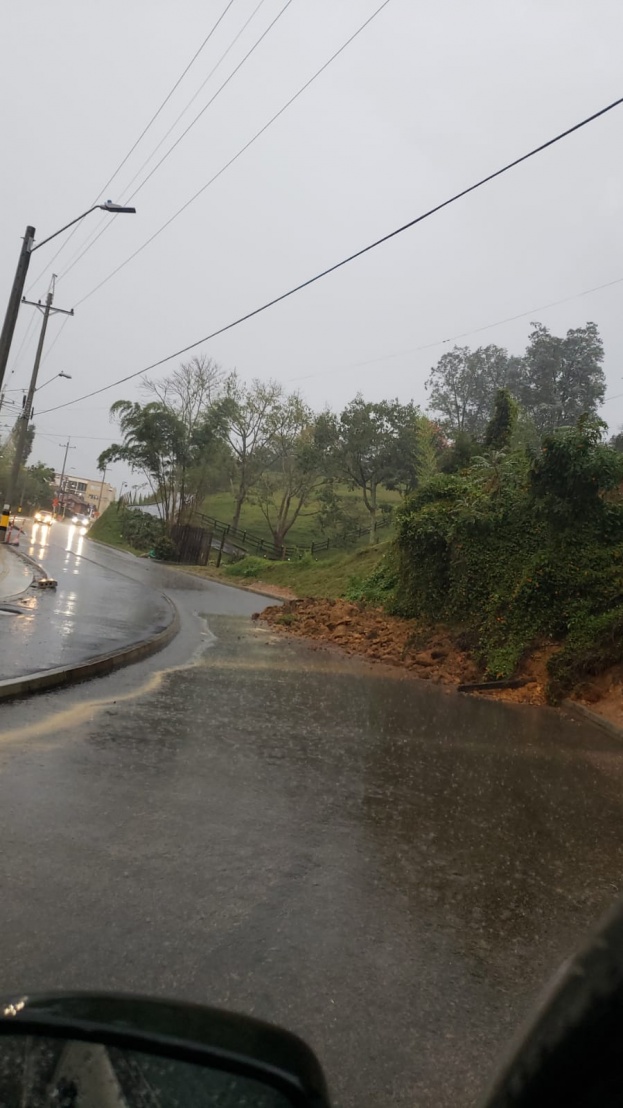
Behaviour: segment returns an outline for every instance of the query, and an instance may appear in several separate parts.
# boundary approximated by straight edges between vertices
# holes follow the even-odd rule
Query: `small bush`
[[[151,550],[164,533],[164,524],[160,519],[137,509],[122,509],[119,513],[119,525],[122,538],[136,550],[147,551]]]
[[[166,535],[162,535],[155,543],[153,549],[153,553],[156,559],[171,562],[177,560],[179,553],[176,545],[170,537]]]
[[[396,585],[397,579],[397,569],[395,555],[391,552],[383,556],[378,566],[366,577],[355,575],[351,578],[345,593],[346,599],[356,602],[363,602],[374,605],[390,607]]]
[[[249,556],[227,566],[224,571],[227,576],[248,579],[258,578],[266,568],[266,563],[264,559]]]
[[[286,612],[277,617],[276,618],[275,622],[281,625],[288,626],[292,625],[295,622],[296,618],[295,614],[290,612]]]

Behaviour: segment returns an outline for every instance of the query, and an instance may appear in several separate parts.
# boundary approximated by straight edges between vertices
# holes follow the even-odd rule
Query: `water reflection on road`
[[[123,562],[112,568],[97,563],[97,548],[88,551],[84,528],[70,524],[26,524],[19,550],[45,567],[46,572],[58,582],[57,590],[31,589],[22,605],[24,614],[12,621],[7,641],[11,648],[3,650],[0,663],[0,678],[10,678],[59,666],[70,665],[141,640],[165,626],[170,618],[170,609],[158,592],[123,573]]]
[[[261,607],[262,600],[149,566],[149,579],[178,581],[176,599],[197,634],[199,622],[211,631],[198,655],[187,627],[162,657],[87,687],[8,709],[0,789],[0,833],[5,844],[2,877],[14,894],[0,902],[0,972],[7,987],[123,988],[175,995],[244,1010],[283,1023],[312,1041],[326,1066],[338,1105],[464,1105],[469,1103],[545,980],[622,888],[623,748],[592,729],[579,726],[554,713],[463,698],[274,635],[243,618],[218,613],[228,604]],[[36,730],[37,719],[48,712],[50,738]],[[181,643],[194,663],[179,668]],[[148,678],[157,665],[166,667],[161,681]]]

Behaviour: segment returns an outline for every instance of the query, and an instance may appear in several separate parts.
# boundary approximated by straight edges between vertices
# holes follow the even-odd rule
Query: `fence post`
[[[220,567],[225,541],[225,532],[223,532],[219,549],[217,554],[216,569]]]

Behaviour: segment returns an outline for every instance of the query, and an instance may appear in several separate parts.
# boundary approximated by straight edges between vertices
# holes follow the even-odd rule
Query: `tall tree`
[[[54,470],[40,462],[25,468],[22,472],[18,488],[20,504],[32,508],[38,508],[51,509],[54,495],[52,486],[55,475]]]
[[[370,542],[374,543],[378,506],[379,487],[409,489],[417,482],[417,459],[416,438],[419,413],[413,405],[401,405],[397,401],[365,402],[360,394],[342,411],[336,426],[337,434],[336,453],[342,472],[351,486],[359,489],[370,518]]]
[[[534,322],[525,355],[515,373],[510,374],[509,387],[532,419],[538,431],[544,433],[562,426],[573,426],[582,414],[595,414],[605,395],[605,377],[602,366],[604,356],[603,345],[596,325],[590,321],[583,328],[570,329],[564,338],[552,335],[546,326]]]
[[[249,386],[244,385],[235,373],[227,381],[221,409],[225,428],[225,436],[233,456],[235,471],[235,503],[232,526],[238,527],[243,504],[269,467],[273,458],[273,446],[280,424],[280,413],[283,401],[283,387],[275,381],[263,382],[255,379]]]
[[[143,389],[165,407],[174,411],[191,434],[200,423],[204,421],[207,412],[221,399],[226,381],[226,376],[221,366],[212,359],[202,354],[180,364],[170,375],[159,381],[143,378]]]
[[[492,344],[473,351],[468,347],[457,347],[443,355],[431,372],[425,386],[430,390],[430,409],[438,415],[443,428],[451,437],[463,433],[476,437],[484,432],[498,389],[506,387],[512,362],[506,350]]]
[[[179,422],[185,441],[185,450],[180,452],[178,467],[179,514],[193,507],[199,507],[207,492],[222,483],[230,456],[224,440],[224,414],[222,405],[226,378],[221,366],[209,357],[202,355],[180,364],[170,375],[159,381],[143,378],[143,389],[155,398],[155,402],[174,415]]]
[[[282,549],[289,531],[301,516],[325,479],[324,452],[320,439],[316,438],[313,413],[296,393],[285,399],[280,408],[271,442],[271,459],[270,466],[259,479],[254,497],[260,508],[271,531],[277,549]]]
[[[418,486],[427,482],[438,472],[440,456],[446,441],[440,431],[438,425],[424,416],[422,416],[419,423],[419,432],[416,456],[416,477]]]
[[[188,439],[182,422],[174,412],[158,402],[151,402],[145,405],[120,399],[111,406],[111,416],[118,420],[123,437],[122,443],[112,445],[100,454],[97,464],[100,471],[113,462],[122,461],[129,465],[133,472],[142,473],[148,482],[165,525],[174,522],[178,517],[182,506],[180,492],[180,475],[188,464]]]
[[[484,445],[488,450],[499,451],[509,449],[517,421],[518,407],[517,402],[511,395],[508,389],[499,389],[496,395],[493,410],[484,435]]]

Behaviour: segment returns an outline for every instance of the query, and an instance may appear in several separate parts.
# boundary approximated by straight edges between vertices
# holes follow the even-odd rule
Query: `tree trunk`
[[[246,498],[246,493],[239,490],[235,500],[235,509],[231,524],[233,529],[238,529],[241,511],[244,501]]]
[[[372,545],[376,543],[376,525],[377,503],[377,492],[376,483],[370,487],[369,510],[371,519],[370,524],[369,544]]]

